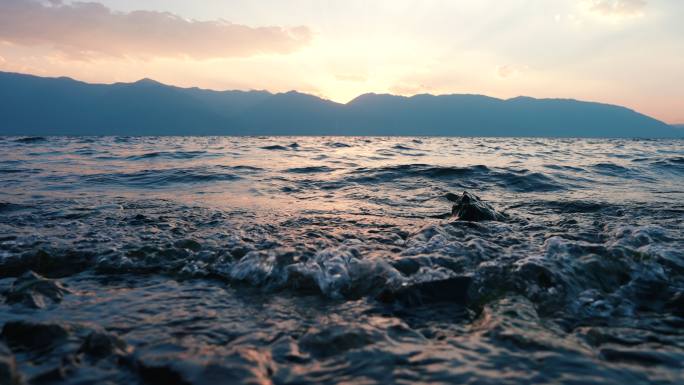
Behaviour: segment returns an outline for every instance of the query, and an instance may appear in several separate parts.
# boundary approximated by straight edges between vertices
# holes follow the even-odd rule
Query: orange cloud
[[[171,13],[150,11],[136,11],[128,13],[116,12],[99,3],[83,2],[65,4],[58,0],[52,0],[48,3],[31,0],[0,0],[0,40],[19,45],[48,46],[73,58],[87,59],[102,56],[146,58],[161,57],[185,57],[202,60],[216,58],[246,57],[261,54],[286,54],[296,51],[310,42],[312,34],[308,28],[302,26],[290,28],[278,27],[253,27],[231,23],[225,20],[207,21],[188,20]]]

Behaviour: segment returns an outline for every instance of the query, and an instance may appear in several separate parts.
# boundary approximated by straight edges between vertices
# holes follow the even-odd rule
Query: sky
[[[168,84],[216,89],[263,89],[275,92],[297,90],[343,103],[368,92],[408,95],[466,93],[508,98],[519,96],[570,98],[623,105],[670,123],[684,123],[684,0],[191,0],[99,0],[95,2],[59,0],[0,0],[0,70],[47,76],[67,76],[89,82],[108,83],[151,78]]]

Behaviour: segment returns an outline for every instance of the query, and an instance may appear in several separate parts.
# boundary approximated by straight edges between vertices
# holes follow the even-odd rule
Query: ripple
[[[245,383],[463,383],[681,383],[684,339],[684,239],[681,231],[684,183],[679,173],[682,157],[681,142],[470,138],[90,138],[47,138],[38,148],[8,139],[1,141],[0,162],[6,170],[0,192],[0,313],[3,330],[0,359],[29,383],[53,381],[76,383],[212,383],[229,381]],[[418,146],[423,156],[418,164],[411,148]]]
[[[38,136],[34,137],[24,137],[16,139],[15,140],[16,143],[27,144],[29,144],[42,143],[47,141],[47,138],[43,137],[39,137]]]
[[[163,187],[171,185],[204,183],[220,181],[233,181],[241,178],[235,174],[223,172],[222,170],[202,167],[197,168],[179,169],[149,170],[145,170],[129,173],[114,173],[87,175],[80,178],[86,185],[110,185],[140,188],[150,188]]]
[[[158,158],[163,159],[191,159],[199,157],[213,156],[205,151],[177,151],[175,152],[151,152],[139,155],[133,155],[126,158],[126,159],[134,161],[141,160]]]
[[[465,187],[482,184],[493,183],[507,189],[521,192],[544,191],[554,191],[566,189],[560,184],[555,182],[552,178],[541,173],[509,168],[501,169],[491,169],[483,165],[478,165],[466,167],[450,167],[421,164],[404,165],[375,168],[358,168],[352,172],[353,176],[347,178],[349,182],[362,183],[393,182],[398,180],[414,178],[444,180]]]
[[[335,171],[336,169],[325,166],[308,166],[310,167],[305,167],[291,168],[286,170],[286,172],[291,173],[299,174],[322,173],[327,173]]]

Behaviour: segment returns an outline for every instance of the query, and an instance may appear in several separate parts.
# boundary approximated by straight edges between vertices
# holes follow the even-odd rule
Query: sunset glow
[[[624,105],[670,123],[684,122],[684,28],[679,19],[684,12],[684,2],[676,0],[602,0],[418,1],[322,1],[318,0],[260,1],[103,0],[97,3],[26,0],[3,0],[0,4],[0,70],[51,76],[68,76],[91,82],[126,82],[148,77],[168,84],[216,89],[263,89],[278,92],[294,89],[344,103],[366,92],[411,95],[421,93],[473,93],[505,98],[519,96],[575,98]]]

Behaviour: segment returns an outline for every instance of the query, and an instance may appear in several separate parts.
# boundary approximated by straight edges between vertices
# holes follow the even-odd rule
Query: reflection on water
[[[683,381],[684,327],[684,142],[676,141],[420,138],[20,138],[0,137],[0,284],[7,302],[0,307],[4,348],[0,343],[0,360],[14,355],[21,377],[34,382],[113,383],[361,383],[678,383]],[[463,202],[462,191],[477,195]]]

